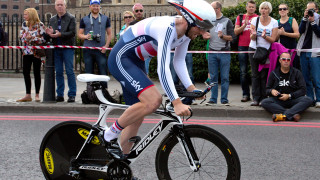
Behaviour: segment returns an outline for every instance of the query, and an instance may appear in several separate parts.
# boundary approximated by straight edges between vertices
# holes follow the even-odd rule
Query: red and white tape
[[[79,46],[58,45],[49,45],[47,46],[0,46],[0,49],[26,49],[27,47],[31,49],[46,49],[63,48],[82,49],[88,49],[101,50],[103,49],[112,50],[112,48],[93,47]],[[200,53],[209,53],[214,54],[219,53],[230,54],[249,53],[253,53],[256,51],[188,51],[186,52],[195,54]],[[296,51],[301,52],[320,52],[320,48],[316,48],[312,49],[296,49]]]

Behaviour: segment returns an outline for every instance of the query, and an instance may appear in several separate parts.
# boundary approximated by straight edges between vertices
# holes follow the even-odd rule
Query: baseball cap
[[[90,0],[90,5],[96,4],[100,5],[100,0]]]

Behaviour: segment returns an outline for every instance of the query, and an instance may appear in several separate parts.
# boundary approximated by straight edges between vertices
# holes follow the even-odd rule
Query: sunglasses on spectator
[[[287,61],[287,62],[291,61],[291,58],[279,58],[283,61]]]
[[[139,10],[135,10],[136,13],[140,12],[138,11],[143,12],[143,10],[141,9]]]
[[[134,16],[124,16],[124,19],[131,18]]]
[[[285,11],[288,9],[286,8],[279,8],[279,11],[283,11],[281,10]]]

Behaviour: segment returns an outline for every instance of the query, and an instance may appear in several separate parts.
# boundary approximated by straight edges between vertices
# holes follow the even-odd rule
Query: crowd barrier
[[[26,49],[26,47],[34,49],[46,49],[63,48],[82,49],[88,49],[101,50],[103,49],[112,50],[112,48],[93,47],[80,46],[76,46],[58,45],[50,45],[46,46],[0,46],[0,49]],[[186,52],[195,54],[200,53],[208,53],[212,54],[221,53],[230,54],[249,53],[253,53],[256,51],[188,51]],[[295,51],[300,52],[320,52],[320,48],[315,48],[311,49],[295,49]]]

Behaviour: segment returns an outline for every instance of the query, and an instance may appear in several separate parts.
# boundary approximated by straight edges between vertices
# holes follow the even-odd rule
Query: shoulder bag
[[[253,56],[253,60],[259,63],[260,64],[265,64],[269,55],[269,50],[263,47],[258,47],[258,38],[256,38],[256,50]],[[258,17],[257,20],[256,26],[256,30],[257,32],[259,22],[259,18],[261,17]]]

